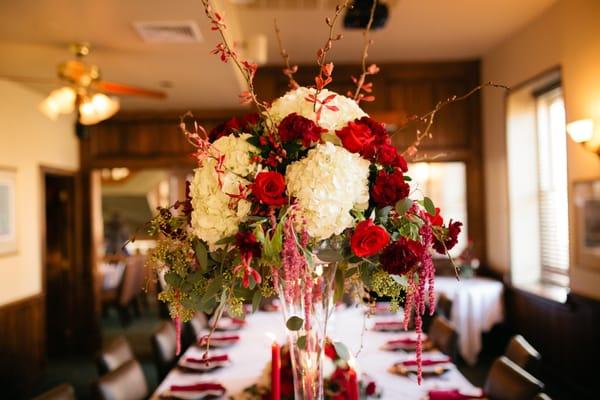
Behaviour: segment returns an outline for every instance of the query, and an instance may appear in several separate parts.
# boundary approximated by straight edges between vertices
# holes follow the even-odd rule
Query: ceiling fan
[[[110,95],[123,95],[144,96],[163,100],[166,96],[164,91],[151,90],[102,80],[100,70],[97,65],[87,63],[82,60],[90,53],[90,43],[74,43],[68,46],[75,58],[59,64],[57,70],[59,81],[53,79],[49,80],[24,77],[5,77],[10,80],[31,83],[61,83],[65,85],[54,90],[43,100],[39,107],[42,113],[54,120],[61,114],[68,114],[76,112],[78,122],[83,125],[93,125],[111,117],[119,110],[120,104],[118,98]]]

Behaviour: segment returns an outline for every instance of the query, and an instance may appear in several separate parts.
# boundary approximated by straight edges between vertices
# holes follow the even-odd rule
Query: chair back
[[[135,360],[129,360],[115,370],[108,373],[100,378],[96,383],[95,387],[100,400],[144,400],[149,394],[147,383],[141,365]]]
[[[501,356],[494,361],[484,385],[484,392],[490,400],[530,400],[540,393],[543,389],[543,384],[537,379],[504,356]]]
[[[451,314],[453,302],[445,293],[440,293],[439,297],[437,302],[436,309],[437,314],[442,316],[448,320],[451,320]]]
[[[126,338],[122,335],[114,339],[102,348],[97,360],[97,364],[99,375],[101,376],[116,369],[128,361],[134,359],[133,352]]]
[[[76,400],[75,394],[74,390],[72,386],[68,384],[62,384],[32,399],[35,400]]]
[[[525,340],[524,336],[518,335],[514,335],[511,339],[505,351],[504,355],[520,367],[535,376],[539,374],[541,363],[541,356],[539,352]]]
[[[445,318],[441,316],[437,316],[433,318],[428,334],[429,338],[434,346],[439,350],[450,357],[452,360],[456,360],[458,335],[451,323]]]
[[[145,271],[144,265],[145,261],[144,255],[134,255],[128,257],[123,276],[122,284],[119,296],[119,304],[122,306],[126,306],[142,291],[144,283]]]
[[[171,321],[166,321],[161,323],[157,330],[154,333],[151,338],[152,349],[159,380],[163,380],[164,378],[173,367],[177,361],[176,352],[176,330]]]
[[[208,326],[208,320],[205,314],[201,312],[197,312],[194,316],[189,322],[184,325],[184,329],[182,337],[182,345],[186,348],[196,343],[198,339],[207,328]]]

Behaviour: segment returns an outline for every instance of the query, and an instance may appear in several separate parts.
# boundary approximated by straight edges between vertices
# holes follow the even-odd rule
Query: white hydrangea
[[[225,155],[224,165],[224,169],[228,170],[236,174],[244,177],[256,172],[256,164],[251,161],[252,154],[258,153],[260,150],[246,141],[252,135],[245,133],[237,137],[233,135],[224,136],[216,140],[212,145],[220,154]]]
[[[211,252],[219,247],[216,242],[237,233],[240,222],[244,221],[251,209],[251,202],[243,199],[234,201],[228,194],[236,195],[240,194],[240,185],[245,188],[251,183],[243,177],[250,175],[256,171],[256,165],[252,163],[250,153],[258,152],[257,148],[247,143],[245,139],[250,135],[244,134],[239,137],[229,136],[223,137],[214,142],[213,146],[225,155],[224,166],[224,173],[221,174],[222,188],[219,188],[219,176],[215,169],[217,161],[211,158],[204,161],[203,165],[195,170],[194,177],[191,184],[191,193],[193,210],[191,223],[194,234],[208,244]]]
[[[320,119],[318,125],[332,133],[346,126],[349,122],[367,115],[353,99],[347,97],[325,89],[319,93],[318,99],[322,100],[333,94],[336,97],[326,105],[337,106],[338,111],[333,111],[323,107]],[[278,123],[288,115],[294,112],[316,122],[316,114],[314,110],[314,104],[305,98],[317,90],[313,88],[300,87],[290,91],[273,102],[269,112],[275,123]]]
[[[349,212],[353,209],[365,209],[369,199],[368,183],[369,167],[369,161],[362,158],[358,155],[349,152],[342,147],[327,142],[319,145],[309,151],[306,157],[288,166],[286,172],[286,182],[288,194],[296,198],[305,218],[309,235],[319,240],[328,238],[334,234],[340,234],[347,228],[352,227],[353,219]]]

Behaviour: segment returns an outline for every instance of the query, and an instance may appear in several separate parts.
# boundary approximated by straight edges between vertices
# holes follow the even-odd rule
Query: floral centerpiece
[[[281,47],[291,90],[271,103],[260,101],[254,91],[253,79],[258,66],[240,58],[226,38],[224,18],[203,0],[206,14],[221,40],[213,52],[225,62],[234,62],[246,80],[249,89],[240,95],[243,102],[253,104],[257,112],[230,120],[209,132],[187,119],[182,120],[183,131],[196,150],[193,155],[197,164],[186,198],[170,208],[160,208],[158,214],[150,223],[150,231],[161,237],[148,262],[164,276],[167,285],[158,297],[167,303],[178,326],[199,311],[214,315],[216,321],[226,309],[231,314],[242,314],[243,303],[251,303],[256,309],[263,298],[279,295],[282,303],[294,367],[296,398],[323,398],[322,359],[327,322],[333,304],[345,294],[354,294],[360,302],[374,294],[391,298],[392,307],[404,306],[405,325],[412,317],[419,338],[422,330],[421,317],[428,301],[434,311],[434,268],[432,251],[445,255],[456,243],[462,225],[457,221],[445,222],[429,197],[418,200],[412,198],[406,158],[413,158],[421,141],[429,136],[434,116],[446,104],[466,98],[482,86],[461,97],[453,97],[439,103],[433,111],[413,121],[424,123],[425,129],[418,130],[414,143],[402,153],[398,151],[384,125],[370,117],[360,106],[361,102],[374,100],[369,76],[378,72],[378,66],[366,64],[367,50],[371,42],[366,28],[361,74],[355,79],[356,91],[343,95],[328,90],[334,67],[326,58],[330,49],[341,36],[335,33],[336,20],[347,6],[347,1],[337,7],[334,16],[326,19],[330,34],[317,55],[318,73],[311,87],[300,87],[293,76],[298,67],[290,66],[288,53]],[[417,347],[417,359],[421,360],[421,347]]]
[[[352,370],[347,361],[337,353],[336,348],[330,340],[326,338],[324,350],[325,357],[324,364],[324,399],[329,400],[347,400],[351,397],[347,394],[354,389],[349,386],[355,383],[352,374]],[[281,400],[293,400],[295,395],[293,383],[293,368],[289,344],[281,348],[281,366],[280,370],[281,382],[280,396]],[[236,400],[267,400],[272,398],[271,387],[271,365],[268,364],[257,382],[243,391],[240,395],[236,396]],[[363,373],[358,380],[357,391],[357,398],[364,400],[373,400],[381,398],[382,392],[375,379]]]

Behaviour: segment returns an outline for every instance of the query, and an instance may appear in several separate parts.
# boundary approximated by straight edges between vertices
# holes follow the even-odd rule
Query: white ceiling
[[[94,47],[89,60],[100,65],[104,79],[158,89],[163,81],[170,81],[174,87],[167,89],[169,97],[165,101],[134,98],[122,99],[124,109],[152,109],[219,108],[236,107],[240,84],[231,66],[224,66],[216,57],[209,54],[217,40],[206,23],[200,0],[1,0],[0,6],[0,74],[39,77],[52,77],[58,63],[68,58],[67,44],[74,41],[90,41]],[[373,33],[374,44],[370,52],[370,61],[414,61],[470,59],[479,57],[533,20],[557,0],[395,0],[386,29]],[[232,5],[229,0],[215,0],[217,7],[225,8],[232,35],[238,40],[261,33],[269,37],[269,64],[280,63],[273,28],[273,19],[277,17],[286,47],[294,63],[312,62],[327,35],[324,17],[331,14],[330,0],[278,0],[286,7],[270,8],[254,8]],[[198,22],[205,41],[198,43],[151,44],[142,42],[132,27],[133,21],[191,20]],[[360,32],[346,32],[344,39],[336,43],[331,53],[333,61],[344,62],[358,61],[361,50],[362,37]],[[29,85],[38,90],[49,91],[51,86]],[[304,8],[290,7],[299,3],[312,5]]]

